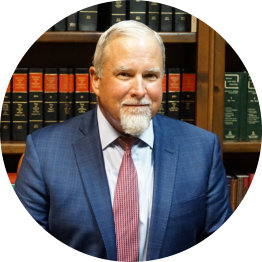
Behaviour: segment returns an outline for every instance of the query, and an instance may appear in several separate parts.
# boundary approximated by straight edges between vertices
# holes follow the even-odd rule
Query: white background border
[[[50,0],[40,1],[29,1],[9,0],[0,2],[0,37],[0,84],[1,108],[5,90],[13,72],[24,54],[41,34],[62,18],[81,9],[104,1],[81,0],[67,1]],[[252,78],[261,102],[261,88],[262,84],[261,67],[262,56],[261,47],[261,5],[259,0],[247,1],[240,0],[236,1],[178,0],[174,1],[159,1],[157,2],[173,5],[196,16],[213,28],[227,40],[243,61]],[[0,206],[1,210],[0,219],[0,260],[5,261],[56,261],[77,261],[98,260],[69,248],[49,235],[30,217],[18,200],[9,183],[3,163],[2,157],[0,163]],[[261,160],[260,162],[251,189],[238,209],[220,230],[198,245],[186,251],[171,257],[164,259],[164,261],[175,261],[179,262],[186,261],[216,262],[227,261],[262,261],[262,243],[261,238],[262,234],[261,181]]]

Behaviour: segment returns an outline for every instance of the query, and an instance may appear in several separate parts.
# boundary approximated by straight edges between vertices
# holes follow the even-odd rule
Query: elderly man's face
[[[120,132],[125,132],[124,122],[133,122],[133,126],[137,126],[147,118],[151,119],[156,113],[162,101],[162,58],[160,48],[156,40],[146,36],[141,38],[125,36],[120,36],[110,41],[106,47],[105,52],[102,78],[99,78],[95,75],[93,67],[90,71],[92,82],[95,92],[98,97],[100,109],[108,121]],[[141,131],[138,130],[137,134],[141,133]]]

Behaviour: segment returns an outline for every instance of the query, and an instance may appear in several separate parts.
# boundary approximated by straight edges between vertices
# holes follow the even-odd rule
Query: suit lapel
[[[151,260],[159,258],[166,229],[172,201],[178,156],[178,143],[174,146],[173,140],[169,139],[168,133],[164,129],[163,124],[161,127],[157,120],[157,117],[155,117],[154,122],[154,146],[153,150],[154,154],[154,182],[153,199],[152,208],[150,229],[149,236],[149,241],[147,255],[147,260]]]
[[[96,114],[96,109],[92,113],[90,118],[85,118],[80,128],[82,135],[73,145],[74,150],[81,177],[87,197],[89,200],[100,231],[104,242],[107,254],[107,259],[112,260],[116,260],[116,246],[114,222],[109,190],[108,183],[105,171],[102,151],[99,136]]]

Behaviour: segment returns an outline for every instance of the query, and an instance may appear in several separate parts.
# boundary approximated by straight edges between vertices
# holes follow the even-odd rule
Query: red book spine
[[[167,82],[166,84],[167,79],[167,75],[166,73],[163,77],[162,82],[162,101],[160,106],[158,110],[158,113],[164,115],[166,115],[166,103],[167,95],[166,97],[167,89]]]
[[[180,69],[169,69],[168,78],[168,82],[167,101],[167,115],[173,118],[179,119],[180,117],[180,98],[181,80]]]
[[[76,68],[75,73],[75,115],[79,115],[85,113],[89,108],[89,72],[88,68]]]
[[[254,173],[250,173],[249,175],[248,173],[249,178],[249,182],[248,186],[249,188],[253,180],[255,174]]]
[[[181,103],[181,120],[191,123],[191,124],[195,124],[195,110],[196,90],[196,74],[194,73],[183,73],[182,76],[182,84]]]
[[[69,68],[60,68],[59,79],[59,122],[62,122],[72,117],[73,115],[73,104],[74,98],[73,100],[74,92],[74,76],[73,69]]]
[[[16,179],[17,177],[17,173],[8,173],[8,176],[11,184],[15,184]]]
[[[90,109],[92,109],[96,107],[97,103],[96,95],[93,88],[91,81],[90,82],[90,92],[89,101],[89,105]]]
[[[29,71],[29,133],[31,133],[36,130],[42,127],[43,127],[43,69],[37,68],[31,68]]]
[[[44,80],[44,126],[50,125],[58,122],[58,78],[57,69],[55,68],[47,68],[45,69]]]

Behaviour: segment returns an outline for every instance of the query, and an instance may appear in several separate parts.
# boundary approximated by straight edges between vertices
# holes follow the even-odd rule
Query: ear
[[[100,79],[97,74],[95,70],[94,66],[92,66],[89,68],[90,82],[90,90],[92,90],[93,88],[93,90],[97,97],[98,95],[99,97],[99,89],[100,83]]]

